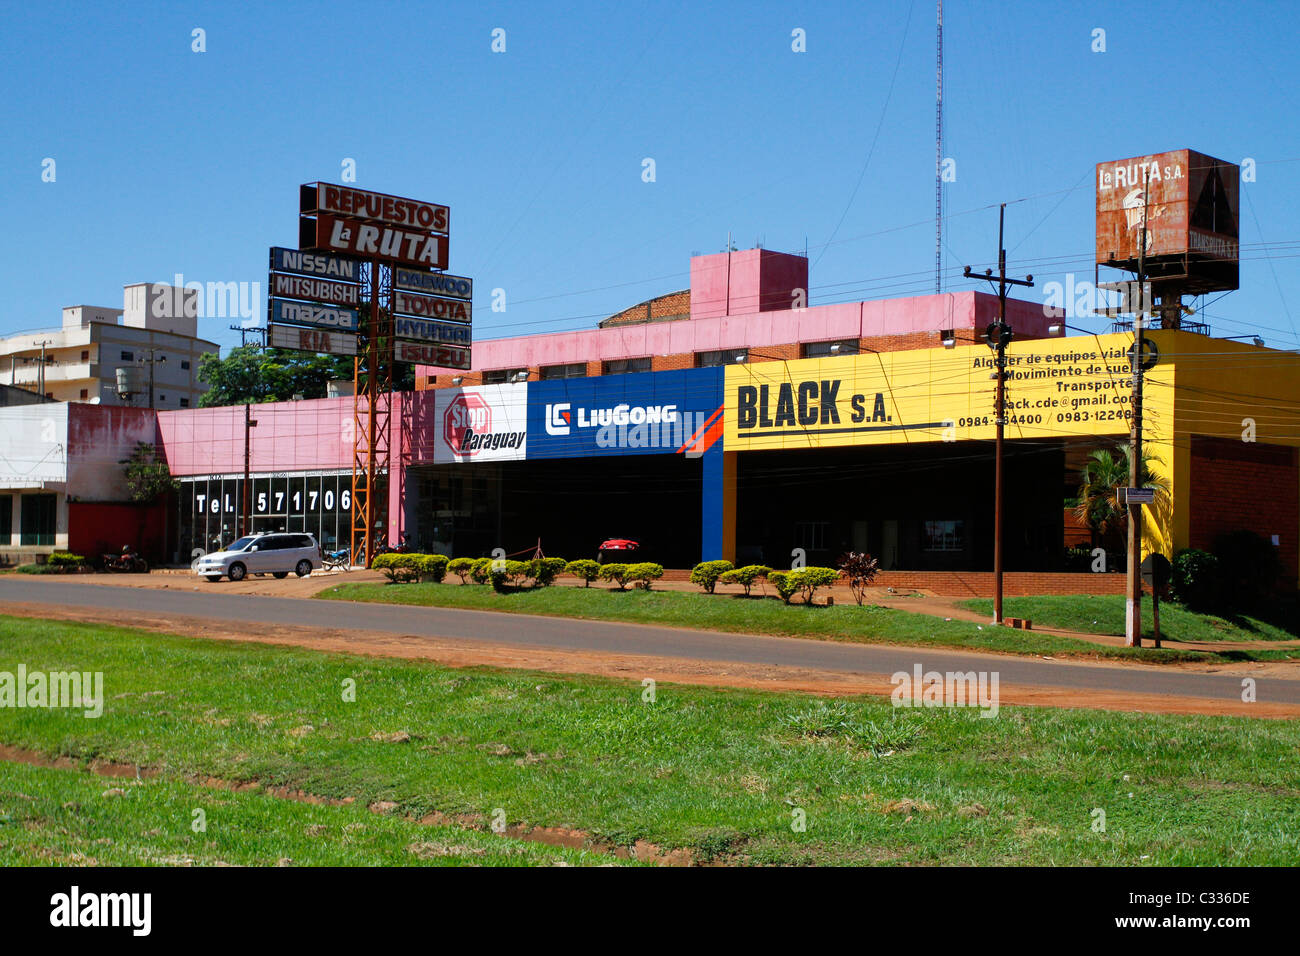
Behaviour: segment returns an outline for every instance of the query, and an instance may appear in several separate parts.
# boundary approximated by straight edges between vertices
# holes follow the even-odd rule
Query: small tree
[[[600,566],[599,576],[602,580],[609,581],[616,584],[618,590],[625,591],[628,580],[629,565],[622,563],[611,563]]]
[[[718,579],[719,583],[730,584],[740,584],[744,589],[744,596],[750,597],[752,586],[761,579],[765,579],[771,572],[771,568],[761,565],[750,565],[723,572]]]
[[[532,560],[528,562],[528,575],[533,579],[534,587],[545,587],[552,584],[557,576],[566,569],[567,564],[563,558],[553,557],[545,557]]]
[[[590,587],[591,582],[599,578],[601,565],[596,561],[589,559],[580,559],[569,562],[564,568],[564,572],[585,581],[584,587]]]
[[[456,575],[460,578],[462,586],[467,583],[467,579],[471,573],[475,564],[475,560],[467,557],[460,557],[451,560],[447,566],[447,571]]]
[[[721,575],[726,572],[732,570],[733,566],[730,561],[722,560],[700,562],[693,568],[690,577],[690,582],[701,586],[706,593],[712,594]]]
[[[866,591],[879,573],[878,561],[868,553],[851,551],[842,555],[837,562],[840,576],[847,580],[856,602],[860,607],[864,602]]]
[[[652,582],[662,577],[664,570],[662,565],[655,563],[643,562],[629,565],[627,576],[628,580],[635,582],[642,588],[647,591],[651,590]]]
[[[790,604],[794,595],[800,591],[797,581],[791,579],[795,572],[789,571],[773,571],[767,575],[767,580],[772,583],[775,589],[785,604]]]
[[[119,463],[124,465],[125,478],[131,500],[142,503],[149,503],[168,493],[178,490],[180,485],[170,474],[169,466],[165,460],[158,456],[155,445],[138,441],[130,456]]]

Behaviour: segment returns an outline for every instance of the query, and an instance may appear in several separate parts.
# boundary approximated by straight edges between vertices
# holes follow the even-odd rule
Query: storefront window
[[[57,506],[55,495],[21,495],[20,539],[21,545],[48,546],[55,544],[55,533]]]
[[[925,551],[938,552],[948,552],[961,551],[965,549],[965,543],[964,522],[959,520],[924,521],[924,534],[923,547]]]

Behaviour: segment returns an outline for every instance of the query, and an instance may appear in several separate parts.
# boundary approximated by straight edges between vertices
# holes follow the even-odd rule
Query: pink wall
[[[967,291],[937,295],[815,306],[806,309],[757,312],[649,324],[475,341],[472,366],[476,370],[527,367],[739,348],[759,349],[791,343],[957,329],[982,329],[997,317],[998,297],[983,292]],[[1048,326],[1059,318],[1060,310],[1049,310],[1037,302],[1007,300],[1008,321],[1021,338],[1048,337]],[[454,370],[419,367],[418,375],[455,374]],[[694,263],[719,257],[693,258],[692,293],[697,281]],[[714,280],[701,275],[697,280],[706,286]]]
[[[87,501],[126,501],[129,495],[122,462],[130,456],[138,443],[156,444],[158,437],[154,411],[147,408],[96,405],[81,403],[68,403],[67,489],[70,496]]]
[[[795,289],[803,290],[806,303],[808,284],[808,261],[806,257],[760,249],[751,249],[736,252],[691,257],[691,317],[695,319],[744,314],[790,308],[794,301],[792,293]]]
[[[353,456],[353,398],[337,398],[253,405],[251,417],[259,423],[250,433],[251,469],[256,472],[351,468]],[[177,476],[242,472],[244,467],[244,410],[242,406],[158,412],[158,428],[172,473]]]

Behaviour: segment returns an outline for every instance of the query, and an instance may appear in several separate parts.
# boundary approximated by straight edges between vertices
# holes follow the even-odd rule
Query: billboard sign
[[[1136,271],[1139,252],[1143,254],[1149,278],[1175,280],[1189,292],[1237,289],[1239,185],[1239,166],[1186,149],[1097,164],[1096,171],[1096,263]]]
[[[299,244],[301,248],[380,259],[399,265],[444,269],[448,260],[448,237],[390,224],[346,219],[322,213],[314,219],[300,219]]]
[[[272,297],[268,299],[268,323],[273,324],[302,325],[348,332],[356,332],[359,326],[359,313],[355,310],[333,306],[287,300]]]
[[[723,368],[703,368],[544,381],[529,385],[528,427],[531,436],[529,458],[557,458],[614,455],[682,453],[694,458],[720,443],[723,426]]]
[[[267,345],[270,347],[343,356],[355,356],[357,352],[357,336],[351,333],[331,331],[326,329],[273,325],[268,326],[267,337]]]
[[[434,414],[434,463],[515,460],[526,458],[528,430],[528,383],[520,383],[437,390],[435,394]]]
[[[473,290],[472,279],[443,273],[433,273],[399,266],[393,269],[393,286],[397,289],[471,301]]]
[[[464,324],[422,320],[398,315],[394,317],[394,334],[396,338],[429,343],[449,344],[469,348],[472,343],[472,333],[470,327]]]
[[[463,300],[430,296],[401,290],[393,290],[393,312],[413,316],[419,318],[434,319],[468,324],[471,320],[471,303]]]
[[[313,216],[323,213],[354,219],[361,219],[390,224],[418,231],[448,234],[449,210],[447,206],[342,186],[317,182],[300,187],[300,214]]]
[[[331,279],[348,282],[360,282],[360,264],[358,260],[280,247],[270,247],[270,271]]]
[[[325,303],[355,307],[359,304],[359,285],[306,276],[272,273],[270,277],[270,296],[309,300]]]
[[[468,371],[471,366],[471,353],[469,348],[402,339],[394,339],[394,361],[401,363],[435,366],[434,367]]]
[[[973,346],[729,366],[725,369],[726,443],[729,451],[978,440],[987,441],[996,435],[994,357],[986,346]],[[1007,348],[1007,437],[1020,440],[1128,434],[1132,416],[1131,334],[1016,341]],[[1169,434],[1173,424],[1168,401],[1171,388],[1152,389],[1143,411],[1144,426],[1153,441]],[[1150,381],[1171,386],[1172,369],[1158,365],[1147,375]]]

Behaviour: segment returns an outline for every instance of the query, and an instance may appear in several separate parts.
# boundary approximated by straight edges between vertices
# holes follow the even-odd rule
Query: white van
[[[233,581],[240,581],[250,574],[271,574],[277,578],[285,578],[291,572],[303,578],[322,565],[321,551],[313,535],[297,532],[255,533],[238,539],[222,550],[201,556],[195,565],[195,573],[214,583],[224,576]]]

